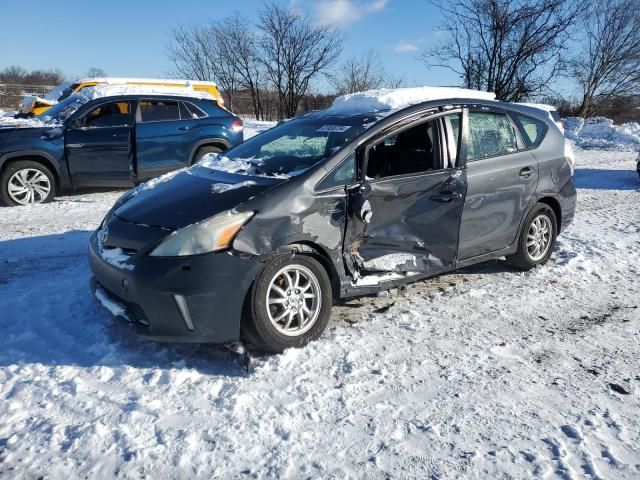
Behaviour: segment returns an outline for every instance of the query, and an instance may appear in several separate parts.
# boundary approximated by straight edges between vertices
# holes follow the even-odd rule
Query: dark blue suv
[[[131,95],[93,99],[75,95],[57,104],[40,117],[29,122],[29,128],[0,128],[0,199],[6,205],[23,205],[50,201],[58,192],[85,187],[131,187],[139,183],[179,168],[191,165],[207,153],[221,152],[243,141],[243,121],[220,106],[213,100],[171,95]]]

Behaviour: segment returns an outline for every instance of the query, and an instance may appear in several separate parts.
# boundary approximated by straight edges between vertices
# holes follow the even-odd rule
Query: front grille
[[[144,311],[140,305],[126,301],[106,288],[101,284],[97,282],[97,287],[101,289],[110,299],[124,307],[126,314],[130,321],[138,323],[148,327],[150,323]]]
[[[133,303],[125,302],[124,304],[127,314],[132,320],[142,324],[146,326],[150,325],[149,321],[142,307],[137,304]]]

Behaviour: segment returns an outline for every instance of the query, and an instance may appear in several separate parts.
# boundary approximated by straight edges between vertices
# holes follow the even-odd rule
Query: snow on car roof
[[[535,108],[549,112],[557,111],[557,108],[549,104],[533,103],[517,102],[516,105],[520,105],[528,107]]]
[[[491,92],[485,92],[469,89],[450,87],[436,87],[425,86],[421,87],[390,89],[378,89],[344,95],[335,99],[331,107],[325,111],[326,113],[347,114],[352,114],[385,110],[398,110],[416,104],[433,100],[457,98],[472,98],[484,100],[495,100],[495,94]]]
[[[160,84],[165,83],[175,83],[184,84],[186,87],[194,84],[201,85],[217,86],[216,82],[181,79],[172,79],[150,78],[122,77],[88,77],[78,79],[73,83],[84,83],[97,82],[110,84],[141,83],[147,84],[154,83]]]
[[[154,85],[109,84],[101,84],[94,86],[85,88],[74,94],[75,95],[84,96],[89,99],[93,99],[105,97],[129,95],[172,95],[215,100],[213,96],[207,92],[199,91],[186,87],[178,87]]]

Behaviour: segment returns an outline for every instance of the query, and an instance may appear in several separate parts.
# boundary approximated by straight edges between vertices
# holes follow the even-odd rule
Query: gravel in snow
[[[574,224],[561,236],[551,263],[528,273],[517,272],[498,260],[409,286],[403,293],[353,300],[335,308],[327,334],[307,347],[253,360],[254,370],[247,374],[239,359],[218,346],[163,345],[136,338],[123,323],[113,321],[88,291],[87,239],[120,192],[85,193],[43,205],[0,209],[0,478],[181,478],[292,477],[383,478],[389,476],[427,478],[639,478],[640,472],[640,298],[637,287],[640,270],[640,188],[632,152],[577,151],[578,212]]]

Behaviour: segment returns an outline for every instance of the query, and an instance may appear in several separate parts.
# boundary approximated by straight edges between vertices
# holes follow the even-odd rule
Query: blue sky
[[[58,68],[70,76],[82,75],[91,67],[103,68],[109,76],[165,76],[171,67],[166,56],[169,31],[178,24],[198,25],[212,18],[222,18],[237,11],[247,16],[247,22],[254,21],[263,0],[172,0],[143,1],[127,0],[31,2],[23,0],[2,0],[2,25],[0,29],[0,44],[4,46],[0,55],[0,69],[10,65],[19,65],[29,70],[39,68]],[[343,56],[359,54],[371,49],[379,53],[385,68],[395,76],[403,76],[409,85],[450,85],[459,83],[457,77],[446,69],[428,69],[417,57],[423,49],[437,42],[438,33],[435,29],[441,17],[438,11],[425,0],[280,0],[284,4],[304,12],[315,21],[329,22],[339,27],[345,38]]]

